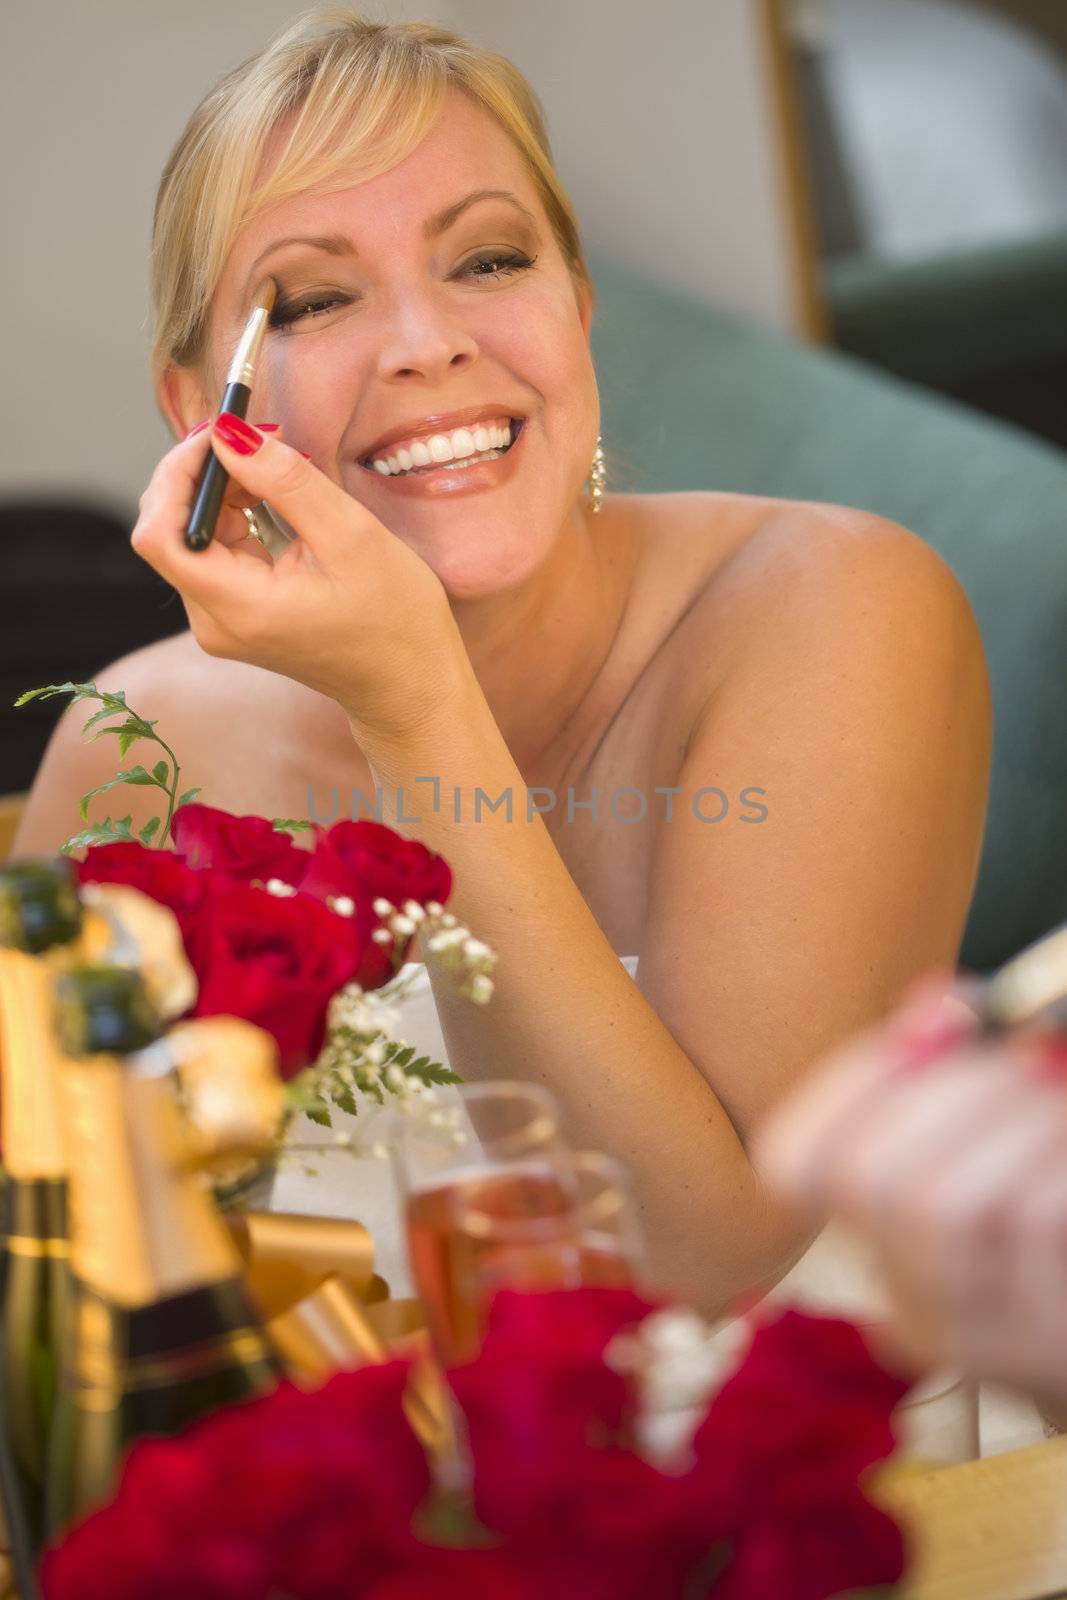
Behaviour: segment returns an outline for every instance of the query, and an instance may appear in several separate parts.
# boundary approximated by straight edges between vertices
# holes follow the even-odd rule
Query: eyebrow
[[[472,192],[427,219],[423,225],[423,237],[431,241],[448,231],[465,211],[478,202],[491,199],[504,201],[518,209],[535,228],[537,223],[533,213],[512,192],[496,189],[481,189]],[[357,256],[358,252],[350,239],[345,234],[312,235],[298,235],[276,240],[264,249],[252,264],[245,285],[242,303],[247,303],[255,281],[257,271],[266,259],[281,249],[299,244],[314,248],[336,257]]]

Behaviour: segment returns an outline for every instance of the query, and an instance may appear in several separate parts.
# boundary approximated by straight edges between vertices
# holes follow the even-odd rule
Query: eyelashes
[[[511,277],[529,269],[536,263],[537,258],[514,251],[494,251],[478,256],[461,268],[457,276],[471,275],[476,281],[497,281]],[[351,303],[351,297],[332,294],[324,294],[318,297],[306,296],[275,304],[269,319],[269,327],[285,330],[302,321],[319,316],[333,307]]]

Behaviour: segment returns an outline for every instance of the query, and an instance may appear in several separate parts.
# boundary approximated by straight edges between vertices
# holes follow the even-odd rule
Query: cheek
[[[487,311],[479,340],[483,356],[492,356],[522,383],[542,396],[552,409],[581,412],[588,405],[588,392],[593,386],[591,355],[570,286],[545,285],[532,288],[528,294],[514,297],[509,304],[505,297]]]
[[[258,416],[281,423],[288,443],[324,455],[343,435],[360,381],[356,365],[358,353],[343,346],[341,339],[324,337],[278,337],[260,365],[252,404]]]

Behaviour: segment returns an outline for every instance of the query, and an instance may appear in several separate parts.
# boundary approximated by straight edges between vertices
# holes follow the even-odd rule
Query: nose
[[[475,361],[478,354],[477,341],[456,319],[424,297],[415,301],[410,299],[390,310],[378,357],[378,376],[385,380],[409,379],[420,377],[431,383],[436,382],[452,371],[462,370]]]

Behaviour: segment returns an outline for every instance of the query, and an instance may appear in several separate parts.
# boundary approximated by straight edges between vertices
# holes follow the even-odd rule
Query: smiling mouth
[[[414,465],[409,468],[400,467],[398,471],[388,470],[384,472],[375,467],[371,457],[360,458],[359,465],[376,476],[387,478],[401,478],[429,475],[439,471],[461,472],[465,469],[479,463],[488,462],[501,458],[509,452],[521,433],[525,418],[509,418],[510,440],[506,445],[472,453],[461,457],[443,461],[435,461],[422,465]]]

